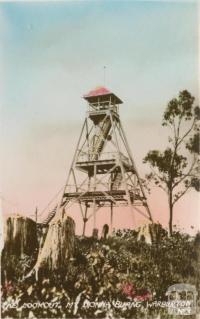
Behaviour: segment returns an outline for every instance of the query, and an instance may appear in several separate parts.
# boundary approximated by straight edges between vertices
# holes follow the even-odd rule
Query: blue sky
[[[1,4],[1,10],[5,23],[2,33],[6,73],[6,88],[5,93],[7,101],[12,103],[11,112],[16,111],[16,115],[24,118],[23,104],[27,104],[27,96],[34,93],[39,88],[44,89],[44,95],[49,82],[60,77],[60,82],[65,80],[65,101],[71,95],[72,102],[79,104],[79,97],[88,89],[103,82],[103,65],[107,65],[107,84],[115,89],[128,103],[129,111],[133,112],[131,106],[141,98],[140,109],[137,108],[137,117],[141,117],[147,106],[151,106],[152,117],[158,115],[157,100],[165,102],[161,97],[173,95],[179,90],[185,87],[192,90],[193,94],[197,95],[197,47],[198,43],[197,22],[197,11],[195,3],[115,1],[72,1],[74,2],[42,3],[15,3]],[[75,120],[79,113],[79,107],[73,108],[71,114]],[[38,115],[44,117],[48,110],[43,105],[44,114]],[[53,106],[49,116],[55,116]],[[20,103],[20,108],[16,102],[16,98]],[[66,110],[60,105],[62,112]],[[76,83],[78,87],[74,91]]]
[[[69,146],[74,145],[77,139],[86,109],[85,103],[81,98],[87,91],[103,83],[103,66],[107,65],[106,78],[106,86],[114,91],[125,103],[121,108],[121,116],[129,137],[136,136],[129,141],[134,151],[137,165],[143,175],[142,158],[150,148],[159,148],[166,139],[166,133],[160,127],[162,115],[167,102],[181,90],[187,88],[197,99],[198,93],[198,53],[197,2],[106,1],[66,1],[68,2],[0,3],[0,18],[1,60],[4,70],[4,80],[2,106],[3,142],[4,149],[3,160],[4,179],[2,192],[6,197],[19,204],[20,209],[28,212],[33,211],[37,201],[39,206],[44,206],[46,202],[64,182],[74,149],[69,150]]]

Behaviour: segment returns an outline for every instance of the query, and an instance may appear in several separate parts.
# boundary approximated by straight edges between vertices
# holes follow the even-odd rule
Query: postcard
[[[1,318],[20,318],[37,319],[60,318],[127,318],[139,319],[200,318],[200,181],[199,132],[200,116],[198,82],[198,1],[129,1],[125,0],[71,1],[4,1],[0,3],[1,71],[1,109],[0,114],[2,127],[1,150],[1,200],[2,206],[1,249]]]

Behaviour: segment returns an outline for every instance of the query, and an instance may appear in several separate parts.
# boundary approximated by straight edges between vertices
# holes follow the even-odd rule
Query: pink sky
[[[65,183],[75,147],[82,123],[78,126],[70,127],[70,131],[66,134],[65,129],[58,131],[51,136],[44,130],[44,136],[39,132],[32,133],[33,136],[26,136],[22,142],[22,150],[18,144],[15,150],[17,155],[14,159],[14,169],[12,169],[13,158],[8,156],[6,163],[7,168],[4,185],[4,193],[9,195],[5,198],[11,201],[3,201],[3,207],[4,213],[21,213],[32,216],[37,205],[39,214]],[[135,162],[142,178],[149,168],[141,162],[147,151],[147,144],[151,145],[151,148],[158,148],[162,147],[165,130],[157,123],[135,123],[134,128],[129,121],[125,121],[124,125]],[[176,204],[174,211],[174,224],[187,231],[193,233],[197,231],[199,223],[199,194],[192,190],[187,194]],[[154,220],[160,222],[166,227],[168,223],[168,217],[167,196],[163,191],[153,187],[151,195],[148,195],[148,200]],[[121,207],[116,209],[114,216],[114,228],[134,228],[146,222],[136,211],[133,217],[128,208]],[[97,212],[97,225],[101,229],[104,223],[110,222],[110,215],[108,209],[103,209]],[[82,233],[82,221],[80,222],[80,213],[75,206],[74,208],[70,208],[69,215],[73,216],[76,222],[77,233]],[[92,218],[88,223],[87,229],[89,234],[93,225]],[[53,208],[59,198],[58,196],[52,203],[49,208]],[[48,208],[44,213],[41,219],[47,215]],[[121,106],[121,112],[125,106]],[[36,139],[38,143],[32,141]],[[35,149],[31,148],[34,144]],[[194,225],[194,229],[190,228]],[[26,142],[26,147],[23,146]]]

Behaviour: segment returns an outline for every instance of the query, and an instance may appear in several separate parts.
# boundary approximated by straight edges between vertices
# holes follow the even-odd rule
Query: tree
[[[199,169],[199,150],[200,146],[199,139],[199,130],[198,123],[200,119],[200,110],[198,106],[194,106],[194,97],[186,90],[179,92],[178,97],[171,100],[168,104],[164,113],[162,125],[170,129],[170,134],[168,140],[169,144],[164,151],[152,150],[148,152],[144,159],[144,163],[148,163],[150,165],[151,171],[147,176],[147,180],[152,182],[166,192],[168,197],[169,215],[169,233],[172,234],[173,228],[173,212],[174,206],[177,202],[188,190],[192,188],[198,191],[200,190]]]

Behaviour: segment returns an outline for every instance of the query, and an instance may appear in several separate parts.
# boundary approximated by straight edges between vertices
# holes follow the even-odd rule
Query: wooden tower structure
[[[126,137],[119,115],[119,106],[123,103],[121,99],[104,87],[99,87],[85,95],[84,98],[87,102],[88,108],[77,145],[75,151],[60,204],[57,209],[65,208],[67,211],[72,205],[77,204],[80,210],[83,222],[83,236],[85,233],[86,225],[89,218],[93,217],[94,225],[96,229],[96,217],[97,211],[104,207],[109,207],[110,211],[110,226],[111,232],[113,225],[113,216],[115,207],[122,206],[129,206],[132,214],[134,209],[152,222],[152,217],[147,202],[146,198]],[[140,210],[141,206],[143,206],[144,210]]]

